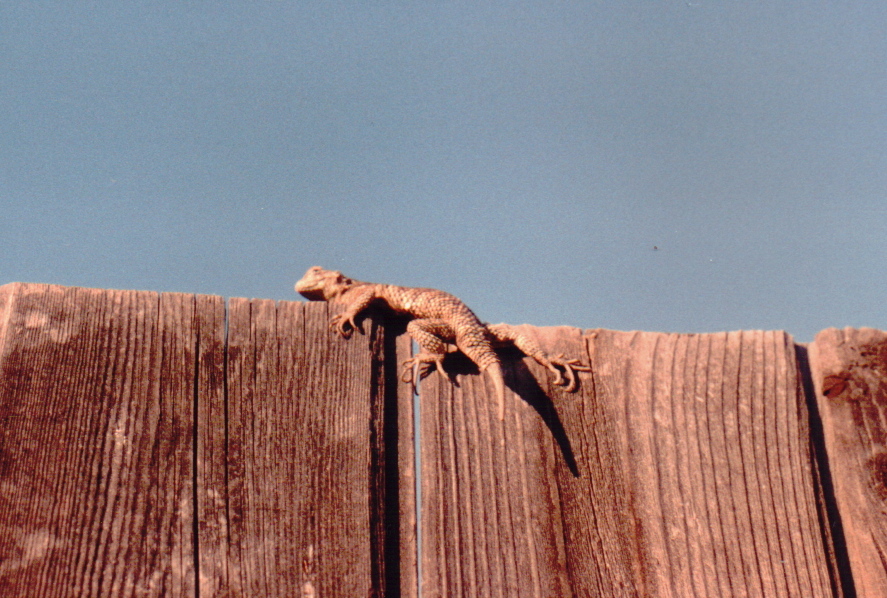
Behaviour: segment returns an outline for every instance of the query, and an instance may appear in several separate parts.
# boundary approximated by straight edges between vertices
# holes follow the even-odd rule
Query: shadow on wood
[[[483,376],[461,376],[457,387],[438,379],[422,386],[423,514],[423,596],[497,595],[506,596],[833,596],[845,586],[833,580],[836,570],[829,562],[834,553],[818,507],[824,500],[814,472],[806,398],[800,385],[793,341],[784,333],[756,332],[690,335],[526,328],[551,353],[586,354],[594,367],[577,397],[548,386],[544,370],[528,360],[523,365],[533,376],[514,375],[520,396],[533,396],[538,387],[551,398],[575,454],[579,477],[555,455],[561,452],[542,415],[531,404],[514,400],[504,423],[498,422],[489,403],[490,391]]]
[[[878,597],[887,595],[887,333],[876,329],[828,329],[819,333],[810,348],[811,375],[822,416],[823,432],[840,518],[834,520],[835,526],[840,525],[846,539],[846,549],[856,591],[860,597]]]
[[[573,475],[578,477],[579,473],[572,447],[563,424],[547,391],[542,388],[539,383],[522,360],[524,356],[518,349],[510,348],[498,351],[503,361],[504,368],[507,373],[505,380],[506,385],[516,396],[534,409],[546,424],[553,439],[559,448],[565,464]],[[444,366],[454,385],[459,386],[459,380],[467,376],[481,376],[480,371],[476,364],[460,353],[446,355]]]

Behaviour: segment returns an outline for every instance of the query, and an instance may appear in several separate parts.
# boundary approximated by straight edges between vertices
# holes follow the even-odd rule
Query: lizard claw
[[[413,384],[414,388],[416,383],[427,377],[432,372],[432,364],[434,364],[439,372],[445,377],[450,378],[443,366],[443,356],[438,356],[426,353],[421,353],[403,362],[403,371],[401,379],[404,382]],[[418,369],[418,376],[414,373],[414,369]]]
[[[401,376],[401,381],[410,385],[413,395],[417,395],[417,388],[416,375],[414,372],[415,367],[410,358],[402,364],[403,368]],[[421,370],[419,373],[419,379],[421,379]]]
[[[431,371],[431,366],[429,362],[424,362],[414,357],[403,362],[403,371],[400,379],[411,386],[413,395],[418,395],[418,382],[428,376]]]
[[[578,387],[577,372],[591,372],[591,367],[581,363],[577,358],[567,358],[562,354],[560,354],[550,359],[552,365],[548,368],[556,375],[553,384],[560,386],[564,386],[567,392],[575,392]]]
[[[401,379],[404,382],[412,385],[415,391],[416,383],[429,375],[431,370],[430,364],[426,363],[420,363],[413,359],[409,359],[404,361],[402,365],[403,369]]]
[[[339,333],[344,339],[349,339],[355,329],[361,334],[364,334],[362,328],[356,324],[353,314],[350,316],[346,314],[337,314],[331,318],[330,325],[331,330]]]

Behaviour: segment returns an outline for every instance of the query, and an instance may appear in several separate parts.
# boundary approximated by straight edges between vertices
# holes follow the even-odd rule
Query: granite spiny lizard
[[[501,362],[493,347],[511,343],[551,371],[554,376],[554,384],[564,386],[567,391],[574,392],[578,385],[576,372],[590,371],[590,367],[581,363],[578,359],[569,359],[561,355],[550,357],[533,341],[506,324],[491,325],[481,322],[465,303],[451,294],[435,289],[406,287],[362,282],[344,276],[341,272],[326,270],[315,265],[295,284],[295,290],[308,299],[343,304],[346,310],[332,318],[330,327],[347,339],[355,329],[362,332],[354,319],[372,303],[383,303],[396,312],[413,317],[406,329],[422,350],[418,354],[404,362],[403,381],[415,383],[413,367],[417,367],[419,379],[429,375],[433,363],[441,374],[447,376],[442,364],[446,353],[461,351],[483,371],[489,372],[495,387],[499,404],[499,420],[504,419],[505,387]]]

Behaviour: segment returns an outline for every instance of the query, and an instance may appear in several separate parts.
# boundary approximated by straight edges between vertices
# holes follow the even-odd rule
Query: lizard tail
[[[485,369],[490,375],[493,381],[498,401],[498,417],[500,421],[504,421],[505,403],[505,391],[504,376],[501,364],[497,362],[493,362],[486,367]]]
[[[470,312],[456,319],[450,324],[456,333],[455,341],[458,348],[483,371],[488,371],[493,380],[499,404],[499,419],[504,421],[505,397],[505,388],[503,371],[499,359],[494,350],[488,332],[482,323]]]

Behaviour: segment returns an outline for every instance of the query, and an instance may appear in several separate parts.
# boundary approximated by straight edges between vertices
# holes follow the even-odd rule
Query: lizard
[[[363,333],[356,320],[360,313],[374,303],[386,304],[392,311],[412,317],[407,326],[407,331],[420,348],[420,352],[403,363],[402,381],[414,384],[429,375],[433,365],[441,375],[450,378],[443,366],[444,357],[449,353],[460,351],[491,377],[496,391],[499,419],[504,420],[505,386],[502,364],[494,347],[512,344],[553,373],[555,385],[562,386],[570,393],[578,389],[577,372],[591,372],[590,367],[573,358],[566,358],[562,353],[551,358],[531,339],[507,324],[490,325],[481,321],[465,303],[450,293],[430,288],[417,288],[364,282],[349,278],[340,272],[313,266],[295,285],[295,291],[310,300],[342,304],[345,310],[333,316],[330,322],[330,328],[348,340],[354,330]]]

